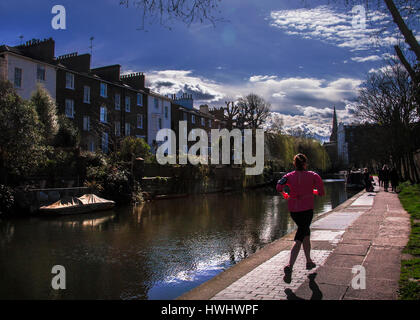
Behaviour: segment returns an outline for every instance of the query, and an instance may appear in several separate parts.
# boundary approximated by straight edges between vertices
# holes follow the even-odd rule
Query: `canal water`
[[[267,244],[281,237],[296,228],[287,211],[287,203],[270,188],[235,193],[200,195],[177,199],[156,201],[137,207],[118,208],[113,211],[84,215],[49,218],[0,219],[0,299],[173,299],[206,281],[250,255]],[[315,213],[319,215],[332,209],[353,195],[348,193],[342,181],[325,180],[326,197],[316,198]],[[53,265],[63,265],[66,273],[66,289],[56,291],[51,286]]]

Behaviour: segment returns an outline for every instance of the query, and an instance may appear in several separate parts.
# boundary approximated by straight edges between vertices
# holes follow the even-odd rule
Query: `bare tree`
[[[416,137],[416,129],[419,118],[416,112],[416,99],[414,95],[412,82],[407,71],[403,68],[401,64],[395,63],[384,70],[371,74],[363,85],[359,92],[358,104],[356,114],[360,118],[376,124],[382,129],[381,131],[388,147],[389,153],[392,157],[392,161],[396,164],[398,169],[403,168],[407,178],[418,181],[419,177],[417,170],[412,157],[413,153],[418,146],[419,141]],[[378,140],[373,143],[380,143]]]
[[[270,112],[271,105],[261,97],[255,94],[251,93],[244,98],[240,98],[237,103],[237,107],[239,108],[239,113],[237,123],[238,123],[238,127],[242,129],[245,128],[257,129],[262,127],[266,120]]]
[[[180,21],[189,26],[194,22],[198,22],[202,23],[207,21],[215,25],[215,22],[223,20],[218,15],[220,14],[219,5],[222,0],[119,0],[119,5],[128,8],[132,7],[141,11],[141,25],[138,29],[144,29],[146,20],[152,23],[158,21],[162,25],[168,26],[168,24],[174,21]]]
[[[268,130],[269,133],[279,134],[281,133],[283,129],[284,123],[283,117],[275,117],[272,121],[270,128]]]
[[[238,106],[232,101],[227,101],[225,102],[226,106],[224,109],[224,116],[226,123],[226,125],[227,129],[231,130],[237,125],[237,121],[239,114],[240,110]]]
[[[380,12],[391,15],[393,23],[382,25],[381,31],[378,33],[379,39],[377,40],[381,41],[380,37],[383,32],[392,25],[397,27],[405,42],[408,47],[408,51],[402,48],[402,44],[393,46],[396,54],[415,84],[418,85],[420,81],[419,71],[415,72],[416,68],[420,60],[420,46],[411,29],[415,29],[419,27],[420,1],[416,0],[385,0],[381,1],[377,0],[333,0],[333,2],[343,2],[345,6],[359,5],[363,5],[367,8],[374,8]],[[407,56],[414,54],[414,59],[408,59]],[[417,63],[413,61],[409,64],[408,60],[417,60]]]

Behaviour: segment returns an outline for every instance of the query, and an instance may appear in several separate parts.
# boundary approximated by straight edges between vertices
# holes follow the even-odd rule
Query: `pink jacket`
[[[314,205],[314,200],[313,189],[317,189],[319,197],[325,194],[324,190],[324,186],[323,182],[321,178],[317,173],[310,171],[300,171],[296,170],[285,175],[278,183],[276,188],[278,192],[283,192],[283,188],[287,185],[290,190],[290,196],[288,199],[288,207],[290,212],[298,212],[313,209]],[[282,179],[284,184],[279,184]]]

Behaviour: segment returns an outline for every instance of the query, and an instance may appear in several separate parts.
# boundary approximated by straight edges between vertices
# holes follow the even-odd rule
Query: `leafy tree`
[[[8,174],[19,176],[24,176],[33,173],[45,157],[44,153],[45,149],[42,143],[41,127],[35,107],[30,103],[21,99],[17,94],[10,82],[0,82],[0,165],[1,175],[0,179],[6,180]]]
[[[133,157],[141,157],[145,159],[151,156],[150,147],[144,139],[131,136],[126,136],[121,142],[121,146],[120,153],[121,159],[127,161],[131,161]]]
[[[270,160],[278,163],[283,170],[289,170],[293,168],[293,157],[298,153],[303,153],[309,158],[309,168],[312,170],[316,170],[327,171],[330,167],[330,160],[324,147],[320,143],[320,142],[314,139],[302,136],[298,137],[283,134],[280,132],[276,133],[272,132],[266,132],[266,142]]]
[[[55,102],[51,97],[44,87],[38,84],[37,89],[31,97],[31,101],[35,107],[38,114],[39,119],[42,126],[42,132],[46,142],[48,143],[52,143],[56,134],[58,133],[59,127],[57,113],[57,108]]]
[[[64,115],[59,115],[58,118],[59,129],[55,137],[54,144],[56,147],[73,148],[77,148],[80,143],[80,134],[78,129],[74,125],[71,120],[70,120]]]

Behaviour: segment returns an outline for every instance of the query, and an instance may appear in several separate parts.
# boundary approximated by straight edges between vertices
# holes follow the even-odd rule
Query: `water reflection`
[[[179,199],[157,201],[134,208],[118,208],[113,211],[88,215],[50,218],[37,218],[0,221],[0,273],[1,277],[0,298],[5,299],[121,299],[172,299],[207,280],[253,253],[260,248],[284,235],[295,227],[287,212],[287,203],[271,189],[238,193],[203,195]],[[344,201],[348,196],[342,182],[327,182],[326,187],[327,197],[316,199],[315,210],[317,214],[328,211]],[[56,264],[65,266],[67,273],[67,289],[63,291],[51,290],[51,267]]]

